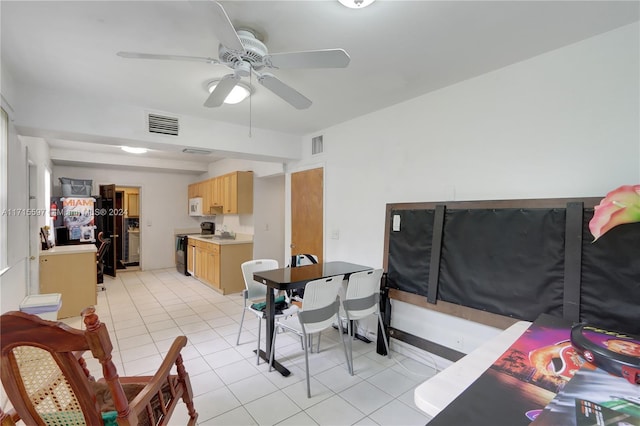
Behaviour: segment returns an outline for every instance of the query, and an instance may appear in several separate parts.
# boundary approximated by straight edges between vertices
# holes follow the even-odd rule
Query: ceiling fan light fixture
[[[136,147],[121,146],[121,149],[126,152],[136,154],[143,154],[147,152],[148,151],[146,148]]]
[[[356,9],[360,9],[364,8],[368,6],[376,0],[338,0],[341,4],[349,8]]]
[[[247,98],[252,92],[252,87],[242,82],[238,82],[236,85],[226,98],[225,97],[224,103],[229,104],[236,104],[241,102]],[[208,85],[208,92],[211,93],[215,88],[220,81],[221,80],[213,80]]]

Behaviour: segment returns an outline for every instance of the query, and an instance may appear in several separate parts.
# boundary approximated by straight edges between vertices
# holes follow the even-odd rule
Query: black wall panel
[[[559,209],[475,209],[471,210],[448,210],[446,214],[440,268],[439,295],[441,300],[520,319],[532,321],[542,312],[562,316],[563,287],[565,210]]]
[[[387,286],[403,291],[428,297],[431,262],[437,262],[435,269],[431,269],[433,290],[437,289],[437,300],[434,295],[428,302],[439,300],[515,318],[534,321],[540,313],[562,316],[610,329],[640,335],[640,223],[626,224],[615,227],[595,242],[587,226],[593,215],[593,208],[587,208],[575,215],[575,204],[580,210],[585,200],[595,205],[595,199],[567,199],[564,203],[553,200],[508,200],[502,202],[422,203],[421,208],[391,205],[389,220],[395,215],[400,215],[400,231],[394,231],[390,223],[387,238]],[[434,223],[437,205],[445,206],[444,223],[441,244],[434,248]],[[572,222],[567,225],[567,209],[561,206],[570,206]],[[582,217],[582,242],[578,224]],[[573,311],[563,312],[563,303]],[[519,202],[527,207],[517,209]],[[566,240],[566,232],[570,232],[571,238]]]
[[[588,229],[588,223],[594,213],[592,209],[585,215],[581,285],[581,321],[589,322],[602,327],[633,334],[640,335],[640,223],[626,224],[615,227],[602,236],[595,243]]]
[[[429,275],[429,271],[433,234],[434,210],[398,210],[391,213],[391,221],[394,215],[400,215],[400,231],[394,231],[390,226],[388,264],[387,283],[389,287],[416,294],[427,296]]]

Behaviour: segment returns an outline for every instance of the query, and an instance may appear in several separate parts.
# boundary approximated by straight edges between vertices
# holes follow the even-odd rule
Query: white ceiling
[[[250,27],[259,33],[271,53],[328,48],[344,48],[352,58],[346,69],[317,69],[277,70],[272,73],[314,102],[308,110],[297,110],[258,84],[250,101],[218,108],[204,108],[206,82],[230,72],[224,66],[193,62],[159,61],[126,59],[116,56],[117,51],[135,51],[149,53],[217,57],[217,42],[211,26],[211,5],[205,1],[13,1],[1,0],[1,61],[17,84],[89,96],[100,102],[118,103],[230,123],[256,127],[301,135],[312,133],[377,110],[636,21],[639,15],[638,1],[403,1],[379,0],[367,8],[359,10],[346,9],[335,0],[314,1],[221,1],[235,28]],[[49,139],[50,145],[69,150],[71,142]],[[93,141],[88,148],[97,149]]]

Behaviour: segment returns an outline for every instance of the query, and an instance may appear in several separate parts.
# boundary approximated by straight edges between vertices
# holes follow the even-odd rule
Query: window
[[[0,246],[0,275],[7,267],[7,239],[7,220],[8,194],[7,171],[8,166],[7,162],[8,155],[7,151],[8,141],[8,116],[5,110],[0,108],[0,159]]]

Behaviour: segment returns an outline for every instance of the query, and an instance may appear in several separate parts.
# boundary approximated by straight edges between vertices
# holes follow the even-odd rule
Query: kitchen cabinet
[[[39,290],[41,294],[58,293],[62,294],[62,305],[58,313],[58,319],[79,316],[83,309],[97,304],[97,278],[96,245],[81,245],[57,246],[46,251],[41,252],[39,256]]]
[[[243,243],[221,244],[205,241],[190,239],[189,244],[194,240],[194,255],[191,259],[195,262],[193,276],[202,282],[210,286],[223,294],[237,293],[243,290],[245,286],[240,266],[244,262],[252,259],[253,253],[253,245],[251,242]],[[189,258],[187,263],[192,263]]]
[[[198,188],[197,183],[193,183],[188,185],[188,197],[189,199],[198,197],[199,196],[197,192],[198,192]]]
[[[233,172],[228,174],[188,185],[188,198],[203,198],[203,215],[226,214],[251,214],[253,211],[253,172]]]
[[[124,211],[124,216],[128,218],[139,218],[139,193],[137,188],[119,187],[115,189],[123,191],[123,203],[122,207]]]
[[[214,210],[218,212],[223,213],[222,208],[223,204],[222,187],[222,178],[214,178],[210,180],[209,187],[209,194],[210,198],[211,206]]]
[[[222,205],[224,214],[245,214],[253,212],[253,172],[234,172],[222,176]]]
[[[139,193],[127,193],[126,199],[127,204],[126,208],[127,216],[131,218],[139,218]]]

